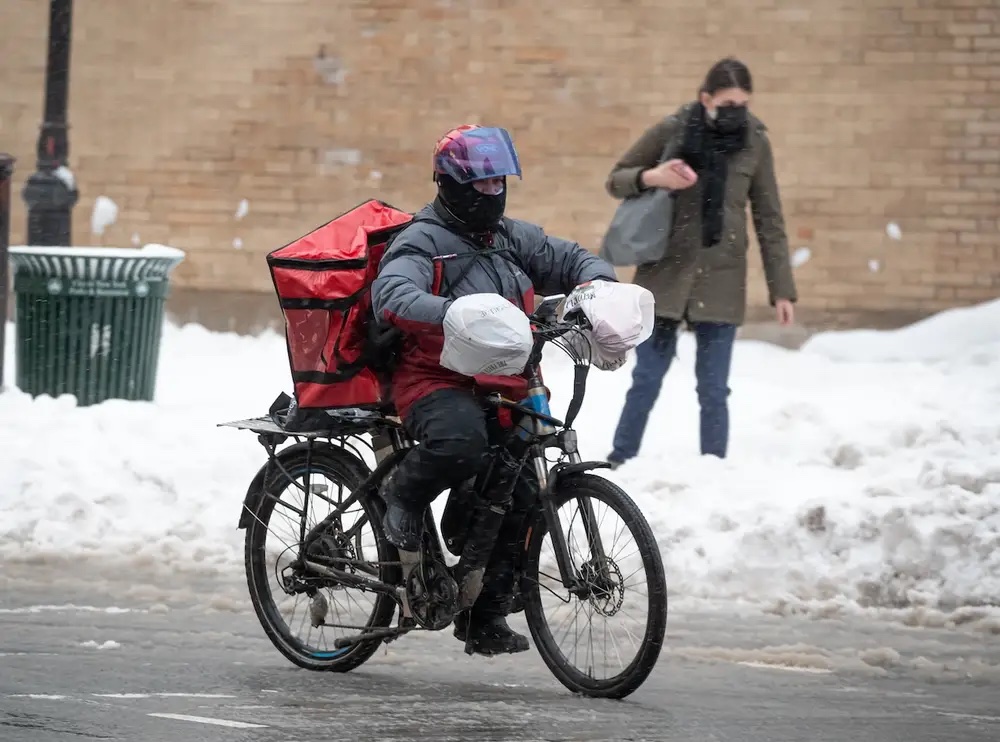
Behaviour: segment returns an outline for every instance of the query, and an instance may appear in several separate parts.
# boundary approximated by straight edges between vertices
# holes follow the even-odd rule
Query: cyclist
[[[398,327],[404,335],[392,381],[393,402],[407,430],[419,444],[407,454],[382,488],[387,510],[383,524],[387,539],[401,551],[419,551],[425,510],[439,494],[479,473],[489,440],[486,414],[476,394],[497,391],[514,400],[526,396],[527,381],[516,369],[507,375],[483,373],[465,375],[442,364],[447,346],[475,343],[477,338],[461,337],[450,329],[457,311],[456,298],[490,295],[503,299],[497,313],[514,304],[525,316],[534,310],[534,290],[547,294],[570,294],[580,285],[593,280],[617,281],[613,267],[574,242],[549,236],[537,225],[505,216],[508,176],[521,176],[521,163],[506,129],[464,125],[447,132],[436,144],[433,155],[433,177],[438,193],[390,243],[371,289],[376,322]],[[507,625],[514,585],[513,561],[524,518],[538,487],[522,480],[514,488],[514,495],[496,498],[499,532],[484,573],[482,588],[473,607],[455,618],[455,636],[477,653],[487,655],[525,651],[529,641]],[[624,364],[624,354],[602,351],[595,347],[593,364],[610,369]],[[508,491],[501,478],[494,490]]]

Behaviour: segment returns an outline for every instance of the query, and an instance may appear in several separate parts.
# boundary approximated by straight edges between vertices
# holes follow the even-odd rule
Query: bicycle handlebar
[[[578,309],[565,316],[562,321],[557,321],[562,304],[561,297],[547,297],[529,318],[532,326],[532,334],[534,338],[534,345],[529,362],[530,365],[536,365],[541,362],[542,350],[546,343],[555,340],[571,332],[579,332],[593,328],[585,314]],[[583,348],[575,343],[571,345],[559,344],[562,350],[571,356],[578,367],[582,361],[586,366],[589,359],[589,338],[583,338]],[[586,361],[579,356],[580,351],[585,354]]]
[[[542,350],[546,342],[556,339],[568,333],[591,329],[591,324],[583,311],[577,310],[564,317],[562,322],[556,321],[561,303],[554,300],[547,299],[529,318],[532,324],[532,331],[535,341],[529,364],[534,366],[541,362]],[[587,377],[589,369],[589,357],[581,357],[580,351],[589,356],[589,350],[573,348],[564,344],[560,344],[562,350],[574,360],[574,375],[572,395],[563,426],[571,427],[581,409],[585,394]],[[589,342],[584,338],[584,348],[589,349]]]
[[[535,336],[558,337],[572,330],[583,330],[590,329],[591,325],[585,314],[578,309],[567,315],[562,322],[556,321],[556,317],[559,315],[563,297],[549,297],[537,308],[535,312],[529,315],[529,319],[533,326],[532,331]]]

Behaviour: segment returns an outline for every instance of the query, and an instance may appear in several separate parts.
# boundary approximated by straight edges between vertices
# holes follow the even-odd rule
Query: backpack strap
[[[475,243],[468,237],[451,229],[433,218],[415,216],[406,226],[422,222],[438,226],[473,246],[474,252],[468,256],[467,262],[458,275],[453,281],[449,281],[446,286],[436,293],[440,296],[448,296],[452,288],[461,283],[481,257],[492,255],[497,255],[518,267],[522,272],[527,273],[519,257],[509,247],[483,247]],[[498,231],[510,241],[510,219],[502,216]],[[405,231],[405,227],[396,233],[387,241],[385,251],[388,252],[394,240]],[[440,260],[444,258],[439,256],[433,259]]]

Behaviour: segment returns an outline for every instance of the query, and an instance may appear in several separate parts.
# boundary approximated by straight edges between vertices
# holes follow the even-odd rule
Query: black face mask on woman
[[[746,106],[720,106],[716,108],[716,116],[714,120],[715,127],[723,134],[733,134],[741,130],[747,124],[747,110]]]

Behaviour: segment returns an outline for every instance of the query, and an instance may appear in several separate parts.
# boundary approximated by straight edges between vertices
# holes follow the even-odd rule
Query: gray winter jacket
[[[372,288],[372,304],[376,320],[400,328],[404,334],[403,346],[392,382],[394,405],[403,417],[412,403],[438,389],[462,387],[484,391],[500,390],[512,395],[527,391],[525,379],[496,376],[465,377],[442,367],[439,361],[444,339],[442,322],[452,299],[475,293],[496,293],[521,306],[529,314],[533,311],[535,290],[544,295],[569,292],[579,284],[596,279],[617,281],[613,267],[576,243],[546,235],[539,226],[505,217],[500,228],[481,243],[458,232],[431,203],[416,214],[413,222],[394,238],[382,260]]]

